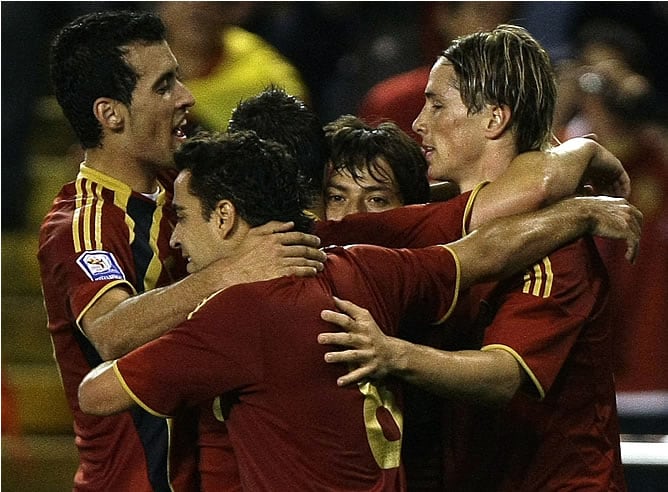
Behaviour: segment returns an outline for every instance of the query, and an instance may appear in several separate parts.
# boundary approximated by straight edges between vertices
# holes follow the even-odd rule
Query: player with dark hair
[[[83,411],[104,416],[138,405],[156,415],[169,416],[195,405],[200,409],[200,462],[203,490],[218,490],[227,486],[227,440],[219,438],[224,421],[233,444],[243,490],[402,490],[400,404],[391,384],[364,383],[339,389],[333,382],[345,372],[345,367],[321,363],[326,349],[316,342],[316,337],[326,326],[319,316],[323,308],[334,308],[332,294],[366,302],[390,333],[395,333],[402,316],[408,309],[435,323],[443,320],[453,312],[459,291],[479,280],[508,274],[582,233],[599,232],[637,242],[639,215],[624,201],[587,198],[568,200],[534,214],[516,216],[489,223],[457,243],[418,250],[393,250],[371,246],[339,247],[330,249],[324,271],[312,278],[287,277],[235,286],[215,293],[198,306],[179,327],[119,359],[96,368],[85,378],[78,391]],[[175,157],[181,171],[176,180],[174,204],[179,218],[171,240],[189,261],[189,270],[196,273],[210,262],[233,255],[253,230],[252,224],[287,218],[301,224],[308,189],[301,184],[296,164],[284,147],[258,138],[253,132],[200,136],[185,144]]]
[[[430,191],[427,176],[427,163],[419,145],[393,123],[387,122],[371,127],[353,115],[344,115],[329,123],[324,128],[330,151],[330,160],[326,173],[324,197],[327,220],[336,220],[351,213],[376,212],[410,204],[425,203],[430,200]]]
[[[184,278],[187,268],[179,253],[168,244],[176,220],[171,204],[175,172],[172,152],[187,138],[182,129],[195,100],[179,78],[179,66],[164,38],[162,20],[150,13],[116,11],[88,14],[71,21],[55,36],[51,53],[51,69],[55,94],[85,153],[77,179],[63,187],[41,227],[38,256],[49,329],[67,400],[72,411],[80,464],[73,482],[76,491],[130,490],[135,491],[197,490],[195,433],[187,418],[171,421],[157,418],[138,408],[113,417],[99,418],[81,413],[76,390],[84,374],[104,360],[114,359],[177,325],[207,294],[236,283],[295,273],[314,275],[325,255],[317,250],[318,238],[294,231],[273,236],[274,231],[289,230],[289,225],[275,223],[255,230],[258,244],[226,262],[218,262],[195,275]],[[257,256],[256,248],[267,254]]]
[[[229,131],[253,130],[262,138],[270,139],[285,145],[295,158],[300,169],[307,179],[314,197],[320,198],[325,168],[329,154],[322,124],[318,116],[305,102],[290,94],[280,87],[272,85],[257,95],[243,100],[233,111],[228,127]],[[312,207],[314,213],[321,218],[321,204],[314,199]]]

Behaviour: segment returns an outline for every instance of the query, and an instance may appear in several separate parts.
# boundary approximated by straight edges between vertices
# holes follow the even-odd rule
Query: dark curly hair
[[[295,158],[300,169],[308,180],[314,194],[321,193],[325,168],[329,154],[321,121],[316,113],[308,107],[306,103],[294,96],[289,94],[282,88],[276,85],[271,85],[260,93],[244,100],[233,111],[228,127],[228,131],[253,130],[263,139],[270,139],[285,145]]]
[[[428,165],[419,145],[393,122],[384,122],[375,127],[369,126],[362,120],[352,115],[343,115],[324,127],[330,150],[331,173],[346,171],[357,181],[360,177],[360,171],[368,170],[370,176],[379,181],[387,181],[388,177],[378,163],[379,158],[385,159],[394,174],[404,205],[428,202],[430,193],[427,173]]]
[[[305,211],[310,205],[310,193],[293,157],[283,145],[272,141],[260,139],[254,131],[223,133],[201,132],[183,144],[175,154],[174,161],[179,170],[187,169],[191,173],[190,192],[199,198],[202,204],[204,218],[208,220],[218,201],[228,199],[234,204],[240,216],[253,227],[261,225],[273,220],[294,222],[296,230],[307,232],[311,231],[312,219]]]
[[[55,95],[64,113],[84,149],[101,146],[102,130],[92,111],[94,101],[100,97],[110,97],[130,106],[138,76],[125,59],[126,51],[123,47],[136,41],[149,44],[158,43],[165,39],[165,28],[159,17],[149,12],[108,11],[88,14],[79,17],[62,28],[51,43],[50,60],[51,78]]]

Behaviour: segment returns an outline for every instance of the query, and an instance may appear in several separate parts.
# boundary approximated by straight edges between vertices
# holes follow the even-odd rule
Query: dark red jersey
[[[608,295],[608,282],[605,269],[592,238],[584,238],[559,249],[522,274],[502,282],[473,288],[466,301],[476,309],[474,326],[483,327],[478,344],[484,350],[505,350],[514,356],[525,373],[527,382],[505,408],[496,410],[472,405],[456,405],[448,417],[451,433],[446,440],[446,463],[445,478],[447,490],[462,491],[530,491],[595,490],[626,491],[620,455],[619,430],[612,366],[612,344],[610,327],[601,316]]]
[[[114,369],[130,395],[143,407],[161,416],[172,415],[193,404],[201,407],[200,447],[203,490],[218,490],[228,487],[229,450],[222,426],[226,423],[244,490],[318,490],[339,491],[366,490],[403,490],[404,480],[400,462],[402,423],[400,403],[392,385],[365,383],[344,388],[336,386],[336,379],[347,372],[347,366],[326,364],[323,357],[332,348],[317,344],[317,334],[333,329],[319,318],[322,309],[333,309],[332,295],[365,305],[383,328],[395,336],[405,312],[420,313],[422,321],[439,322],[450,314],[456,301],[459,274],[456,260],[446,248],[437,246],[422,250],[393,250],[370,246],[331,249],[324,272],[313,278],[284,278],[232,287],[211,296],[181,326],[118,360]]]
[[[82,164],[77,180],[62,187],[41,227],[38,255],[49,330],[68,402],[74,417],[75,440],[80,456],[80,465],[75,477],[74,489],[78,491],[130,490],[137,491],[170,490],[170,481],[175,490],[191,490],[197,486],[193,478],[194,454],[185,463],[174,454],[171,459],[172,472],[168,471],[168,451],[170,444],[177,444],[179,453],[188,456],[186,443],[181,443],[180,426],[138,409],[114,416],[101,418],[83,414],[78,407],[77,392],[82,378],[103,360],[80,328],[80,320],[91,305],[109,289],[120,286],[135,294],[168,284],[186,275],[185,266],[179,253],[168,246],[175,219],[171,210],[173,175],[162,178],[160,192],[155,200],[134,192],[124,184]]]

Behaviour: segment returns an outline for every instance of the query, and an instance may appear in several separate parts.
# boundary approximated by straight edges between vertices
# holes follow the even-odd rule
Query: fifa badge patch
[[[105,251],[86,251],[77,258],[77,263],[90,279],[94,281],[101,280],[125,280],[124,274],[120,268],[113,254]]]

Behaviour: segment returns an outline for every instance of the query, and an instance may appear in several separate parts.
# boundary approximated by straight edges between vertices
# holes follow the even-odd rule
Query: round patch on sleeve
[[[125,280],[124,274],[120,268],[113,254],[105,251],[86,251],[77,258],[77,263],[90,279],[94,281],[101,280]]]

